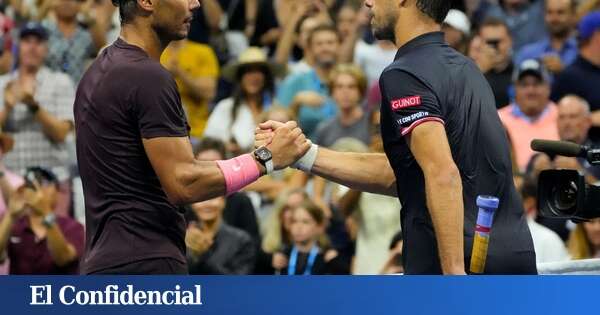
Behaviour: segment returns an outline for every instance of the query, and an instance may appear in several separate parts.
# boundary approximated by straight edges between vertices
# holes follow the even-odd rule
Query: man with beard
[[[296,74],[289,77],[283,82],[278,91],[277,100],[282,104],[290,108],[293,112],[297,112],[298,121],[305,134],[310,138],[314,135],[317,125],[321,122],[334,117],[336,112],[336,106],[329,94],[328,83],[330,74],[337,62],[337,56],[340,46],[340,39],[335,27],[328,25],[321,25],[316,27],[309,33],[306,44],[311,56],[314,58],[314,68],[306,72]]]
[[[526,45],[519,51],[515,58],[515,64],[519,64],[528,59],[537,59],[544,63],[545,68],[554,74],[560,73],[564,68],[572,63],[576,59],[578,51],[576,38],[573,36],[576,17],[576,0],[545,0],[545,21],[548,33],[547,37],[537,42]]]
[[[187,274],[185,254],[185,223],[182,205],[210,199],[235,192],[264,174],[290,165],[307,151],[310,145],[294,123],[290,123],[277,132],[271,145],[227,161],[201,161],[194,158],[189,138],[189,129],[175,81],[171,75],[159,62],[161,54],[171,41],[184,39],[188,34],[193,11],[200,6],[198,0],[112,0],[119,7],[122,26],[121,36],[115,43],[104,50],[84,75],[79,85],[74,106],[79,169],[83,185],[86,207],[86,249],[81,271],[86,274]]]
[[[509,144],[496,111],[494,96],[486,80],[473,62],[447,45],[440,27],[451,5],[448,0],[365,0],[373,15],[371,25],[377,39],[394,41],[399,49],[394,62],[382,74],[380,84],[383,100],[381,107],[381,128],[385,154],[341,153],[314,146],[294,166],[357,190],[398,196],[403,206],[401,217],[403,240],[403,265],[406,274],[465,274],[470,259],[478,211],[476,200],[479,195],[491,195],[501,199],[495,215],[484,274],[536,274],[535,253],[521,202],[513,183]],[[257,147],[270,142],[273,131],[286,125],[270,121],[258,126],[256,138]]]

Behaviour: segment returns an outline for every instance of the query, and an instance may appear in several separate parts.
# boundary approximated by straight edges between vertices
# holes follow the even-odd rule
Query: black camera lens
[[[574,215],[576,210],[577,198],[578,190],[577,185],[574,181],[570,181],[565,183],[561,183],[553,187],[552,191],[551,196],[553,196],[553,208],[561,215]]]

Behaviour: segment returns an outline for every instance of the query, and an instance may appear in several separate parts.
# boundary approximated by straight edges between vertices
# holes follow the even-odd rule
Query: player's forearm
[[[175,178],[177,182],[176,187],[176,191],[171,191],[167,194],[171,202],[177,205],[184,205],[207,200],[227,194],[227,186],[223,171],[221,170],[216,161],[199,161],[195,160],[188,164],[177,167],[175,171]],[[263,166],[256,162],[259,169],[260,175],[265,175],[265,170]]]
[[[427,202],[429,210],[433,223],[437,241],[442,270],[444,274],[461,274],[465,272],[464,261],[464,236],[463,232],[464,218],[464,207],[462,197],[462,187],[461,178],[458,171],[455,167],[450,169],[433,172],[425,175]]]
[[[396,181],[395,176],[386,156],[378,153],[361,153],[337,152],[319,147],[317,158],[311,172],[314,174],[357,190],[392,196],[397,196]]]
[[[55,224],[47,229],[47,243],[50,255],[53,259],[54,263],[59,266],[64,266],[70,263],[77,258],[77,253],[73,245],[68,242],[64,236],[58,225]]]

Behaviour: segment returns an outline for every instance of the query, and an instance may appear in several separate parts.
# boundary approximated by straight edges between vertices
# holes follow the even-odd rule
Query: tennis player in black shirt
[[[450,7],[450,0],[366,0],[365,5],[370,8],[373,16],[371,23],[375,35],[378,39],[394,41],[399,48],[394,62],[386,68],[379,81],[383,98],[381,108],[381,130],[386,154],[339,153],[313,146],[300,161],[298,168],[360,190],[398,196],[403,206],[401,215],[404,244],[403,259],[405,274],[465,274],[470,258],[477,215],[476,199],[478,195],[490,195],[500,198],[499,208],[496,212],[490,240],[485,274],[536,274],[534,249],[521,204],[513,183],[509,145],[497,113],[493,94],[486,80],[473,62],[448,46],[444,41],[440,26]],[[268,142],[271,136],[270,130],[276,130],[281,124],[269,121],[257,128],[257,146]]]
[[[182,205],[233,193],[270,171],[288,166],[304,154],[311,146],[294,123],[290,123],[277,134],[273,143],[250,154],[223,161],[200,161],[195,159],[188,135],[189,129],[175,82],[170,73],[159,64],[160,56],[170,41],[183,39],[187,36],[193,11],[200,6],[198,0],[112,0],[119,7],[122,24],[121,36],[114,44],[104,49],[82,78],[78,88],[74,104],[78,163],[83,185],[86,209],[86,248],[81,270],[86,274],[184,274],[188,271],[185,258],[185,223]]]

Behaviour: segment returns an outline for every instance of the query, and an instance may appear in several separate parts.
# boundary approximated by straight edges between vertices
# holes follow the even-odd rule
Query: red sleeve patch
[[[391,106],[392,110],[396,111],[402,109],[421,105],[421,96],[409,96],[411,97],[407,97],[391,101]]]

